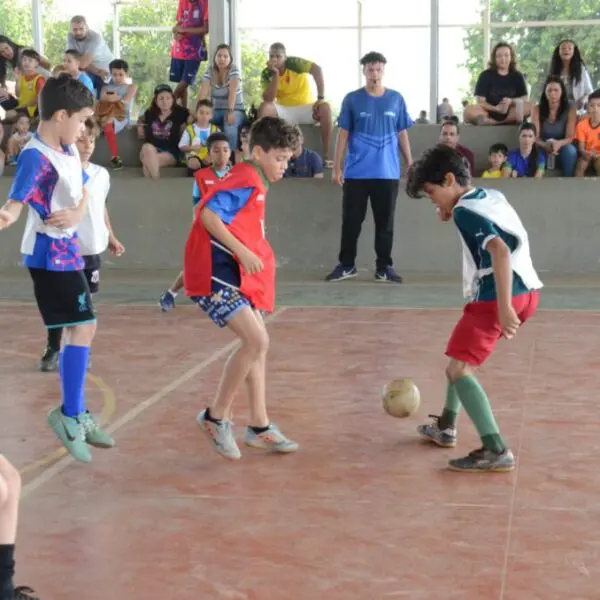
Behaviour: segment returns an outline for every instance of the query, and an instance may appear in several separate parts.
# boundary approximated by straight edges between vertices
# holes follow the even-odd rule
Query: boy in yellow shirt
[[[482,172],[482,178],[503,178],[502,169],[507,157],[508,149],[506,145],[501,143],[497,143],[492,145],[489,150],[489,161],[491,168]]]

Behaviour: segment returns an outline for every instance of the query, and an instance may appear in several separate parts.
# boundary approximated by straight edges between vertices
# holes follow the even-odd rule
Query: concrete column
[[[209,63],[211,60],[216,48],[220,44],[225,43],[231,46],[235,63],[241,68],[241,41],[239,33],[238,19],[239,11],[239,0],[209,0]]]
[[[430,0],[430,70],[429,74],[430,84],[430,103],[429,116],[431,124],[436,122],[439,91],[439,6],[439,0]]]
[[[34,43],[35,48],[39,54],[43,55],[44,53],[43,19],[43,2],[40,0],[32,0],[32,19]]]

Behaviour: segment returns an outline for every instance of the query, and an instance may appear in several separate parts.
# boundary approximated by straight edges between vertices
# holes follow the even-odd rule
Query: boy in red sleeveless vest
[[[230,418],[233,399],[243,385],[247,384],[250,403],[250,424],[247,428],[244,441],[248,446],[284,453],[296,452],[298,444],[285,437],[267,415],[265,392],[266,356],[270,340],[261,315],[273,311],[275,300],[275,255],[265,236],[265,199],[269,185],[283,177],[297,140],[293,127],[280,118],[266,117],[253,124],[250,143],[251,161],[237,164],[202,197],[196,209],[196,216],[186,244],[184,260],[184,285],[188,296],[220,327],[228,327],[240,340],[241,344],[230,357],[225,367],[213,404],[198,415],[197,422],[221,455],[233,461],[242,457],[234,436]]]
[[[211,166],[200,169],[195,172],[195,177],[192,193],[192,200],[195,214],[195,208],[205,194],[209,192],[216,182],[224,176],[230,170],[230,161],[232,152],[227,136],[221,132],[217,132],[210,135],[206,142],[208,150]],[[181,271],[173,283],[172,286],[163,292],[159,300],[159,305],[163,313],[167,312],[175,307],[175,300],[179,292],[183,287],[183,271]]]

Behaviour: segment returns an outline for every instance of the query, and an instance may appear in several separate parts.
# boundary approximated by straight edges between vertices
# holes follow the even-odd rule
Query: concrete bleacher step
[[[486,126],[480,127],[468,125],[461,125],[461,135],[460,142],[475,154],[477,175],[488,167],[487,161],[489,147],[495,143],[505,143],[509,149],[517,148],[518,144],[518,130],[516,126]],[[413,156],[417,157],[424,151],[437,143],[440,129],[439,125],[416,125],[409,130],[409,135]],[[117,136],[120,156],[127,167],[139,167],[139,154],[142,143],[137,139],[135,127],[130,127]],[[320,127],[302,126],[306,147],[321,153]],[[94,161],[103,165],[109,165],[111,157],[105,140],[102,136],[98,141]],[[337,129],[332,137],[331,150],[332,157],[337,134]]]

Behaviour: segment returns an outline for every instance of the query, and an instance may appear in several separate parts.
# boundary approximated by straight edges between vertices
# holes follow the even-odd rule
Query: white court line
[[[234,340],[217,351],[200,363],[189,369],[176,379],[165,386],[150,397],[135,406],[106,428],[106,432],[111,434],[128,424],[144,412],[157,404],[172,392],[234,349],[239,342]],[[36,491],[46,483],[61,473],[76,460],[68,455],[23,486],[21,497],[25,499]],[[265,319],[265,323],[271,322],[287,309],[281,308]]]

